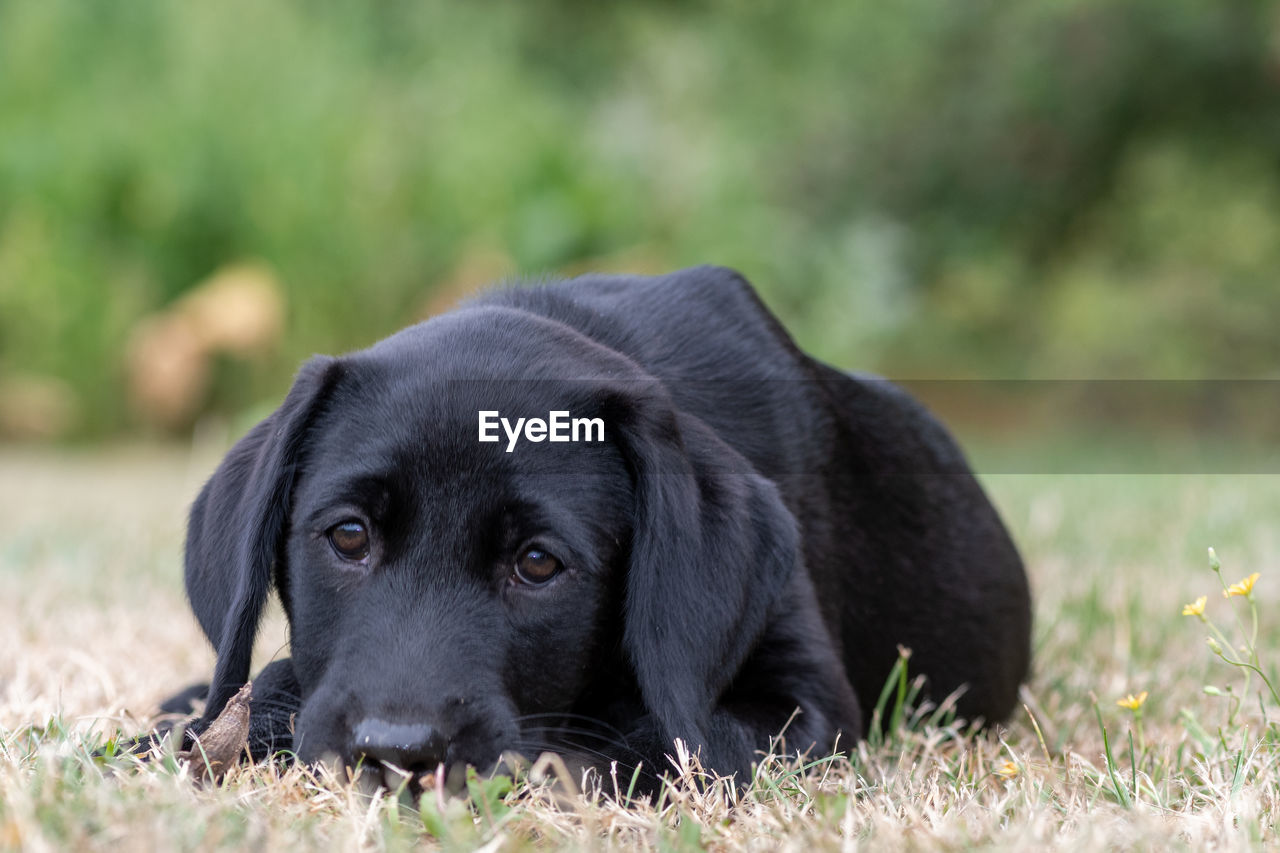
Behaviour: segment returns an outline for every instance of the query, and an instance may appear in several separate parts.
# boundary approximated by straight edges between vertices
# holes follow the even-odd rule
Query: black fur
[[[859,736],[901,644],[937,699],[963,686],[959,713],[992,722],[1010,713],[1029,662],[1030,598],[1021,562],[1004,528],[949,435],[921,406],[884,380],[840,373],[802,354],[740,276],[721,268],[698,268],[654,278],[590,276],[531,288],[500,290],[352,355],[308,361],[282,406],[235,445],[193,505],[187,544],[186,581],[192,608],[219,655],[203,723],[212,719],[250,674],[250,649],[263,603],[274,585],[290,620],[292,659],[273,663],[253,698],[268,720],[255,733],[259,753],[290,744],[305,761],[333,756],[354,764],[361,751],[352,734],[364,721],[431,728],[448,766],[493,767],[503,752],[560,751],[587,764],[665,769],[674,738],[683,738],[715,770],[748,779],[752,757],[785,727],[789,748],[830,750],[838,735]],[[476,413],[484,408],[514,419],[562,410],[605,422],[604,443],[479,443]],[[542,587],[512,579],[517,552],[531,542],[557,556],[565,569]],[[371,553],[363,565],[342,560],[326,533],[349,518],[371,530]]]

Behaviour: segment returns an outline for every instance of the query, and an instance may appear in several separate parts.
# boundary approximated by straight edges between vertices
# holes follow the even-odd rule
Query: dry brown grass
[[[1178,615],[1181,604],[1207,592],[1222,625],[1232,604],[1214,593],[1216,580],[1204,567],[1204,548],[1216,545],[1231,579],[1259,570],[1260,658],[1270,667],[1279,634],[1269,609],[1276,600],[1280,477],[1124,477],[1008,476],[987,478],[1027,556],[1037,599],[1037,661],[1026,710],[992,736],[967,737],[953,728],[911,725],[883,744],[861,744],[852,762],[767,758],[752,789],[741,796],[708,780],[668,791],[661,803],[623,808],[599,790],[545,768],[549,782],[522,781],[512,792],[479,781],[470,802],[425,800],[421,813],[388,794],[371,797],[327,773],[272,765],[236,768],[217,786],[194,785],[185,766],[166,759],[140,768],[127,761],[96,763],[88,754],[118,732],[141,732],[162,696],[211,672],[212,656],[183,601],[179,572],[183,514],[217,455],[173,450],[59,455],[10,449],[0,454],[0,728],[0,849],[404,848],[418,845],[509,850],[531,847],[749,850],[998,848],[1251,848],[1276,842],[1280,753],[1269,724],[1280,709],[1252,697],[1235,720],[1228,720],[1228,700],[1202,694],[1203,684],[1242,686],[1239,672],[1211,658],[1196,620]],[[1115,700],[1142,689],[1151,692],[1144,711],[1145,743],[1129,747],[1132,718]],[[285,632],[276,613],[258,647],[259,664],[282,652]],[[1111,741],[1113,761],[1106,760],[1093,696]]]

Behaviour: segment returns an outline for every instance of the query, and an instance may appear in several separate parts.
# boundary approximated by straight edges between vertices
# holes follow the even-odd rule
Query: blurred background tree
[[[0,0],[0,435],[95,437],[148,428],[184,433],[202,417],[230,417],[279,398],[299,361],[313,352],[357,348],[440,309],[489,279],[595,270],[654,272],[708,261],[742,269],[810,351],[835,363],[910,377],[1275,377],[1280,352],[1280,2],[1268,0],[906,0],[897,3],[593,2],[531,0],[472,3],[348,0],[176,4],[158,0]],[[262,335],[227,336],[228,315]]]

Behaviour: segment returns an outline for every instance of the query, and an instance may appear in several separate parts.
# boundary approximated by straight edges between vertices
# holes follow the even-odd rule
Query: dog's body
[[[963,687],[958,712],[994,722],[1010,713],[1029,663],[1029,594],[1021,562],[1003,527],[947,433],[916,403],[884,380],[846,376],[803,355],[737,274],[713,267],[650,278],[592,276],[528,289],[501,290],[350,356],[310,360],[280,409],[238,442],[194,504],[188,538],[186,580],[192,606],[219,656],[206,714],[208,721],[248,677],[250,648],[263,601],[274,583],[290,620],[292,660],[274,663],[264,677],[297,713],[292,744],[303,760],[328,756],[426,771],[440,764],[491,767],[503,751],[560,750],[607,767],[609,760],[661,770],[675,738],[683,738],[711,769],[747,779],[751,759],[785,727],[788,748],[830,750],[838,736],[860,736],[900,646],[911,648],[910,673],[925,674],[935,699]],[[529,418],[559,410],[604,421],[604,442],[479,442],[477,413]]]

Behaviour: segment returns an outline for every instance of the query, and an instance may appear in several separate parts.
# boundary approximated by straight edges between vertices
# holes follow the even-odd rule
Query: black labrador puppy
[[[291,747],[302,760],[332,759],[426,773],[440,766],[492,768],[503,754],[556,750],[589,764],[662,771],[678,737],[712,770],[748,781],[753,757],[784,729],[788,749],[826,751],[866,732],[874,704],[902,645],[935,699],[962,689],[958,713],[992,723],[1009,715],[1029,663],[1030,594],[1020,557],[953,441],[925,409],[885,380],[842,373],[803,354],[741,276],[727,269],[702,267],[653,278],[598,276],[495,292],[351,355],[307,361],[281,407],[236,444],[198,497],[190,514],[185,575],[190,602],[218,657],[201,729],[249,677],[251,648],[264,603],[274,586],[288,615],[292,658],[271,664],[256,680],[252,740],[256,753]]]

